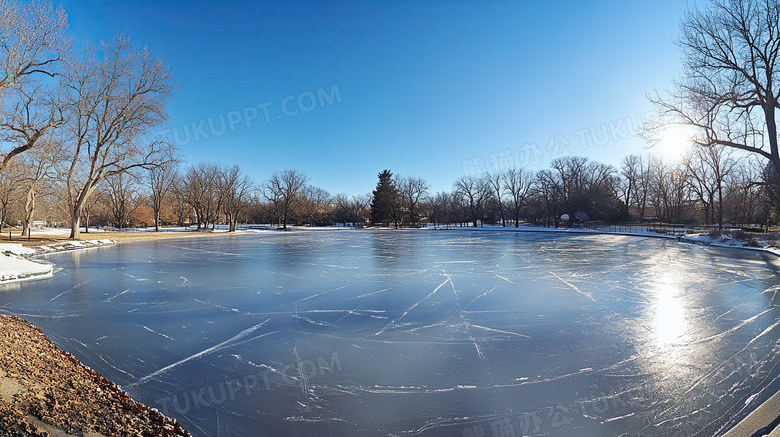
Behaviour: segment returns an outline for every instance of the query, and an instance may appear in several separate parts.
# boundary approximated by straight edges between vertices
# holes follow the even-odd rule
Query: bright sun
[[[660,140],[649,150],[659,154],[665,158],[676,160],[680,159],[691,147],[692,140],[691,139],[692,135],[690,131],[682,126],[675,125],[665,128],[661,133]]]

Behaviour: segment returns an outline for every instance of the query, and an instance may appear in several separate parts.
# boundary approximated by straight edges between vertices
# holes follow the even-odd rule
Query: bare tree
[[[521,168],[515,168],[513,167],[504,172],[502,175],[503,188],[504,194],[508,196],[508,205],[512,213],[515,227],[519,226],[521,215],[521,210],[525,205],[527,197],[530,193],[533,181],[532,174]]]
[[[689,176],[685,166],[679,163],[668,164],[661,159],[655,159],[652,164],[652,188],[653,205],[659,220],[674,223],[682,223],[688,218],[687,209],[691,195],[690,190],[691,185],[686,181]]]
[[[61,143],[53,139],[49,138],[41,141],[41,145],[27,154],[21,156],[24,168],[23,185],[23,217],[22,222],[23,228],[22,233],[26,235],[32,223],[36,209],[36,200],[41,189],[41,183],[55,179],[58,173],[57,165],[61,159]]]
[[[24,164],[20,161],[13,161],[13,164],[0,171],[0,227],[8,225],[8,214],[11,203],[19,200],[22,194]]]
[[[549,210],[553,217],[553,226],[557,226],[558,214],[562,212],[569,216],[568,226],[572,227],[579,214],[584,214],[583,218],[609,218],[615,211],[616,194],[615,187],[615,169],[610,166],[588,160],[586,157],[560,157],[551,162],[551,169],[540,172],[537,178]]]
[[[0,155],[0,169],[6,168],[14,157],[35,147],[39,140],[52,131],[63,122],[62,109],[54,96],[40,84],[27,82],[4,93],[10,95],[12,104],[8,104],[0,114],[0,137],[3,141],[12,145],[9,151]]]
[[[400,198],[400,208],[408,218],[409,225],[416,225],[419,221],[419,215],[418,206],[422,198],[427,194],[429,187],[428,183],[424,179],[415,177],[396,177],[394,183]]]
[[[154,215],[155,231],[159,232],[160,217],[163,207],[163,203],[168,195],[172,190],[178,171],[177,167],[175,162],[172,161],[168,163],[150,168],[148,172],[147,182],[149,190],[149,194],[148,199]]]
[[[185,188],[185,177],[176,171],[171,189],[171,200],[169,206],[169,214],[175,219],[178,226],[184,226],[186,220],[190,217],[193,212],[193,208],[189,203],[187,197],[187,192]]]
[[[333,196],[328,192],[322,188],[306,185],[301,190],[301,210],[300,212],[306,223],[313,224],[321,223],[325,221],[328,214],[332,209]]]
[[[15,85],[21,79],[39,73],[54,77],[54,65],[62,59],[63,53],[71,44],[66,34],[67,26],[67,16],[62,8],[54,8],[50,1],[34,1],[30,2],[14,1],[5,1],[0,6],[0,55],[2,70],[0,74],[0,92]]]
[[[547,169],[538,172],[536,176],[537,195],[544,200],[544,207],[546,220],[546,226],[558,227],[560,216],[560,211],[562,207],[560,198],[563,191],[562,183],[552,170]]]
[[[246,206],[254,186],[250,178],[242,172],[238,164],[231,167],[223,169],[221,173],[221,190],[223,199],[223,211],[229,226],[229,232],[235,232],[240,215]]]
[[[780,78],[777,73],[780,66],[780,0],[714,0],[705,7],[688,13],[682,23],[682,33],[679,43],[683,51],[684,61],[683,79],[675,84],[675,91],[666,97],[658,95],[651,99],[658,109],[661,118],[649,127],[648,136],[657,139],[664,128],[670,124],[684,124],[694,129],[693,142],[703,147],[721,146],[743,150],[766,159],[774,169],[780,169],[776,112],[780,105]]]
[[[504,187],[505,172],[489,172],[484,175],[486,181],[492,190],[491,194],[499,214],[502,226],[506,227],[505,206],[503,196],[505,192]]]
[[[683,162],[687,172],[686,182],[702,203],[705,221],[709,223],[711,219],[715,219],[715,207],[717,203],[717,220],[720,230],[723,226],[723,212],[724,182],[737,164],[738,160],[733,157],[732,150],[722,146],[713,146],[707,147],[697,146],[684,157]]]
[[[22,2],[18,1],[8,1],[0,3],[0,96],[3,103],[0,107],[0,137],[12,146],[0,156],[0,169],[6,168],[14,157],[34,147],[39,139],[54,127],[62,122],[62,115],[47,86],[35,80],[36,76],[55,77],[56,67],[71,43],[66,35],[67,17],[62,8],[55,8],[47,1]]]
[[[146,199],[142,195],[137,176],[131,172],[120,172],[105,179],[105,183],[107,203],[116,226],[120,231],[130,224],[130,219],[133,213],[143,204]]]
[[[747,224],[766,223],[766,187],[761,181],[763,170],[762,166],[756,158],[749,160],[740,160],[734,168],[727,176],[724,182],[725,187],[724,201],[724,215],[730,223]]]
[[[334,218],[337,222],[348,223],[352,223],[355,225],[363,225],[369,222],[370,205],[373,198],[373,194],[368,194],[349,197],[348,195],[341,193],[333,197],[332,201],[335,205],[333,213]]]
[[[85,233],[89,233],[90,220],[96,216],[99,218],[106,218],[109,214],[107,206],[108,204],[107,194],[101,190],[102,186],[105,182],[103,181],[97,185],[92,195],[87,198],[83,205],[82,212],[84,231]],[[68,213],[70,213],[70,208],[68,208]]]
[[[559,191],[558,197],[562,211],[568,215],[568,227],[572,227],[575,221],[577,213],[584,210],[587,202],[585,193],[588,189],[584,179],[587,169],[588,158],[576,156],[570,157],[557,158],[550,163],[552,174],[558,181],[556,185]]]
[[[137,168],[149,168],[164,163],[172,146],[164,141],[148,137],[149,133],[167,119],[165,108],[174,86],[169,70],[162,62],[149,56],[147,49],[135,50],[127,38],[120,38],[112,43],[103,43],[101,50],[86,47],[81,58],[69,60],[63,76],[69,149],[69,164],[64,179],[71,222],[71,238],[78,239],[81,215],[85,202],[101,180]]]
[[[636,180],[633,192],[633,201],[638,211],[640,222],[645,219],[648,204],[652,190],[652,167],[653,159],[648,155],[640,155],[635,170]]]
[[[283,229],[286,229],[294,204],[298,197],[299,192],[305,184],[308,178],[303,174],[295,170],[285,170],[273,174],[269,180],[264,183],[262,192],[265,197],[275,205]]]
[[[352,195],[352,213],[351,218],[352,222],[360,225],[364,225],[369,222],[370,208],[373,196],[370,192],[362,195]]]
[[[710,169],[714,177],[715,185],[718,195],[718,221],[719,229],[723,229],[724,186],[724,182],[734,169],[739,160],[734,157],[731,149],[728,149],[724,146],[712,146],[703,150],[703,161]]]
[[[618,187],[620,192],[621,197],[627,216],[630,215],[630,210],[635,201],[638,188],[641,169],[641,156],[632,154],[624,157],[621,161],[619,173],[621,177]]]
[[[473,226],[477,228],[479,220],[481,220],[485,205],[490,197],[491,189],[489,183],[483,178],[470,175],[459,177],[454,184],[454,195],[464,204],[468,210]]]
[[[221,209],[224,198],[221,184],[222,172],[220,165],[215,163],[200,162],[189,168],[176,188],[178,194],[186,203],[190,205],[195,213],[197,225],[197,229],[206,228],[211,224],[213,229]]]
[[[449,223],[453,221],[453,206],[452,195],[447,192],[439,192],[437,193],[426,201],[430,221],[434,224],[434,227],[438,226],[443,223]]]
[[[717,186],[714,175],[711,168],[705,162],[705,151],[700,147],[696,147],[691,150],[683,157],[682,164],[684,166],[688,176],[685,180],[691,190],[696,196],[702,207],[704,219],[705,223],[709,224],[714,216],[715,197],[717,190]]]

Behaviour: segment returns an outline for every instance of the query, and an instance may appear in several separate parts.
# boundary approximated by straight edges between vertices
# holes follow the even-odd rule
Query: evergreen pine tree
[[[394,215],[395,211],[394,205],[398,196],[398,192],[394,185],[392,178],[393,174],[390,170],[384,170],[377,175],[379,180],[376,188],[373,192],[373,197],[371,207],[370,219],[372,224],[381,224],[387,227],[391,221],[395,221]]]

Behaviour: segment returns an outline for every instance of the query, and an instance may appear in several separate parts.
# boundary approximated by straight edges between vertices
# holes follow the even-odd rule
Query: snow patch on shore
[[[33,257],[50,253],[110,246],[116,244],[110,240],[95,240],[93,241],[68,241],[38,246],[30,246],[26,247],[18,243],[0,243],[0,284],[52,277],[56,264]]]
[[[3,244],[0,248],[0,283],[7,283],[49,277],[53,275],[54,264],[44,261],[34,259],[25,254],[21,254],[7,248],[8,244]],[[24,250],[16,250],[19,252],[24,252]]]

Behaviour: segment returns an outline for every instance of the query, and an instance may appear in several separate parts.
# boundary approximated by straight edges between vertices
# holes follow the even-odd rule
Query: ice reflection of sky
[[[63,269],[50,280],[5,287],[0,295],[0,311],[28,318],[60,345],[149,405],[166,409],[196,435],[387,436],[551,435],[556,436],[714,435],[745,414],[780,385],[780,326],[778,261],[763,254],[701,247],[660,240],[611,236],[544,235],[482,232],[277,232],[236,238],[200,239],[124,245],[110,249],[50,256]],[[220,399],[220,386],[256,376],[260,385]],[[334,352],[340,364],[334,372],[293,372],[301,363],[331,362]],[[185,408],[160,401],[173,396],[190,402]],[[193,406],[193,395],[208,404]]]

